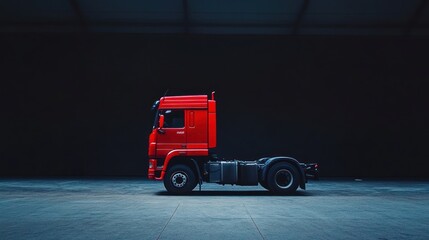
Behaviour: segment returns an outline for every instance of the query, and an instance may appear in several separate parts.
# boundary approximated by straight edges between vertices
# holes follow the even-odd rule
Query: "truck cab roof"
[[[185,96],[170,96],[162,97],[159,102],[159,109],[207,109],[208,105],[208,99],[207,95],[187,95]]]

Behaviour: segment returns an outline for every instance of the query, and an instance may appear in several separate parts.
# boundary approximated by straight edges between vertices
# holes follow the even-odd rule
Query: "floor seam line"
[[[165,225],[156,239],[159,240],[162,234],[171,220],[174,216],[177,210],[180,205],[180,203],[179,203],[171,216]]]
[[[242,205],[244,206],[247,213],[250,217],[252,221],[258,232],[263,240],[265,240],[265,238],[262,234],[260,230],[256,224],[253,218],[247,208],[245,204]]]

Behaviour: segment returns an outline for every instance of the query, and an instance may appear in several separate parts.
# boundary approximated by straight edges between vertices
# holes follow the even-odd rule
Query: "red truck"
[[[277,193],[293,193],[299,187],[304,190],[308,176],[318,177],[318,165],[300,163],[294,158],[282,156],[262,158],[254,161],[228,160],[222,160],[218,158],[214,151],[216,147],[216,102],[214,98],[214,92],[212,92],[210,100],[207,95],[165,96],[154,103],[153,108],[156,112],[152,131],[149,137],[149,143],[148,152],[149,158],[148,179],[164,180],[164,185],[168,192],[177,194],[190,193],[199,183],[200,189],[203,182],[223,184],[232,184],[249,186],[259,184],[268,190]]]

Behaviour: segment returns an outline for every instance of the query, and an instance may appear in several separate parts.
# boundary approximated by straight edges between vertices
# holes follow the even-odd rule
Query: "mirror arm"
[[[165,130],[161,129],[162,128],[157,128],[158,133],[163,134],[165,133]]]

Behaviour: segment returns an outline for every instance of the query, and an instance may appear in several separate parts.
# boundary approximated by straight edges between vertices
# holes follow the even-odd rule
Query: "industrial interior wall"
[[[0,123],[0,176],[147,176],[147,139],[153,123],[152,103],[169,89],[168,95],[191,94],[210,94],[212,90],[216,91],[218,125],[217,150],[219,156],[228,159],[251,160],[266,156],[284,155],[294,157],[303,162],[319,162],[321,177],[428,177],[429,173],[427,143],[429,138],[427,105],[429,98],[427,92],[429,73],[428,63],[429,47],[427,38],[383,37],[345,37],[231,36],[202,36],[115,34],[4,34],[0,35],[1,64],[0,79],[1,114]]]

